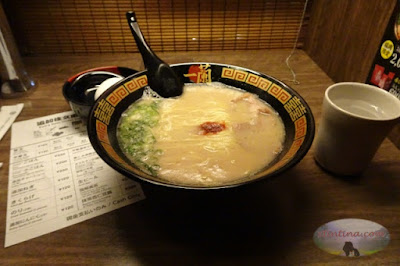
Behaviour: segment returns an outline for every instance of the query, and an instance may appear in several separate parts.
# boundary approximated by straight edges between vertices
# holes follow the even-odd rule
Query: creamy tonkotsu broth
[[[173,183],[181,185],[206,186],[222,185],[253,174],[265,167],[279,154],[282,149],[285,133],[283,122],[275,110],[261,100],[255,95],[218,83],[185,85],[182,97],[162,99],[147,96],[132,105],[122,116],[118,130],[118,139],[122,150],[136,165],[146,172]]]

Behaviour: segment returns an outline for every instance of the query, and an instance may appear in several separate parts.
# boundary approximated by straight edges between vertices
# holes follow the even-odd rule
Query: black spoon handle
[[[141,31],[137,22],[135,14],[132,10],[126,13],[126,14],[132,34],[136,42],[143,59],[145,67],[149,70],[150,69],[154,69],[159,65],[164,63],[151,49],[149,45],[147,43]]]
[[[131,11],[126,13],[126,15],[130,28],[138,47],[143,59],[144,64],[147,69],[148,86],[156,92],[163,97],[173,97],[181,95],[183,92],[183,83],[176,74],[171,67],[156,56],[147,43],[142,33],[136,20],[135,13]]]

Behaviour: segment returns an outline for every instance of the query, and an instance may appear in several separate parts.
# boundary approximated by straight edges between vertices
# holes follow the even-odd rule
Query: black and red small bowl
[[[81,117],[84,122],[87,121],[90,110],[95,102],[95,94],[98,86],[103,82],[108,79],[116,77],[123,79],[138,72],[136,70],[124,67],[112,66],[104,66],[85,70],[70,77],[64,84],[62,89],[64,97],[68,102],[72,110]]]

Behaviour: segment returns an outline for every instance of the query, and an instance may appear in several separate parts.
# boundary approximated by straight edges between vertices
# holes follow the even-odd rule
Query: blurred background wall
[[[138,52],[125,18],[125,13],[130,10],[135,10],[139,24],[147,40],[155,51],[197,51],[255,49],[292,48],[296,38],[303,11],[305,0],[147,0],[4,0],[3,5],[18,43],[19,48],[22,54],[71,54]],[[303,29],[298,46],[303,47],[305,29]],[[309,17],[307,9],[305,28]],[[309,8],[313,1],[309,0]]]
[[[155,52],[172,51],[195,51],[259,49],[291,49],[295,43],[306,0],[1,0],[18,45],[21,55],[69,54],[134,53],[138,51],[125,18],[125,13],[130,10],[135,10],[139,24],[147,40]],[[364,82],[395,4],[397,0],[309,0],[296,47],[304,50],[335,82],[344,81],[357,81]]]

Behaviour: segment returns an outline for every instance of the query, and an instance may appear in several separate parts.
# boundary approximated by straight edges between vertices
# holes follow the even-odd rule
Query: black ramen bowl
[[[67,79],[62,88],[64,97],[68,102],[72,110],[85,121],[87,120],[90,110],[95,102],[94,98],[95,90],[94,91],[95,86],[100,85],[104,81],[110,78],[117,77],[125,78],[137,72],[138,71],[128,68],[124,67],[110,66],[105,66],[86,70],[76,74],[71,77]]]
[[[184,83],[220,82],[246,91],[257,95],[263,100],[269,104],[278,112],[284,123],[286,134],[282,152],[268,165],[258,173],[224,184],[216,186],[190,186],[169,182],[143,172],[130,161],[120,149],[117,139],[117,128],[121,115],[131,104],[139,99],[148,83],[147,80],[146,71],[136,73],[122,80],[108,89],[98,98],[90,112],[87,125],[89,137],[92,145],[101,158],[112,167],[124,175],[132,179],[169,187],[193,189],[210,189],[234,187],[277,176],[295,165],[305,156],[313,141],[315,129],[315,123],[311,110],[305,101],[297,92],[273,77],[240,67],[230,65],[207,63],[184,63],[171,66]]]

